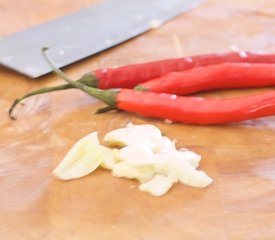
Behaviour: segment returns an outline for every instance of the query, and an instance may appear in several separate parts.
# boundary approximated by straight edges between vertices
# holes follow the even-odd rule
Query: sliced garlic
[[[140,185],[139,186],[139,190],[148,192],[153,195],[156,196],[161,196],[167,193],[173,185],[174,179],[168,176],[160,175],[155,175],[151,180]]]
[[[160,130],[156,127],[152,125],[138,125],[128,124],[126,128],[123,128],[117,129],[107,133],[104,137],[104,142],[109,146],[117,146],[121,147],[128,146],[147,146],[153,150],[154,152],[157,147],[155,141],[162,137],[161,134]]]
[[[148,181],[152,178],[154,174],[154,170],[152,166],[140,166],[134,165],[126,161],[122,161],[114,165],[113,170],[112,172],[114,176],[119,177],[123,177],[131,179],[136,179],[142,182],[144,182]]]
[[[176,154],[175,158],[180,159],[183,161],[187,161],[190,164],[195,168],[197,168],[198,167],[201,160],[201,156],[191,151],[187,150],[183,151],[176,151],[175,156]]]
[[[81,139],[72,147],[64,158],[54,171],[53,170],[54,175],[61,179],[66,180],[77,178],[87,175],[93,171],[99,166],[101,161],[104,157],[104,152],[103,147],[99,145],[99,141],[97,136],[97,132],[94,132]]]
[[[113,150],[103,146],[101,146],[102,152],[103,150],[104,158],[103,156],[102,160],[100,164],[100,167],[107,169],[112,170],[115,164],[119,161],[117,157],[116,156],[116,152]]]
[[[120,154],[120,149],[114,148],[112,149],[111,149],[113,153],[113,155],[115,162],[117,162],[121,161]]]
[[[192,165],[187,162],[181,161],[178,159],[174,159],[173,161],[173,165],[175,173],[181,183],[191,186],[196,187],[205,187],[212,183],[213,179],[208,176],[207,176],[205,172],[196,170]]]
[[[177,178],[176,174],[175,174],[171,159],[164,158],[160,158],[156,157],[156,160],[153,166],[154,168],[154,172],[155,174],[168,175],[173,175],[175,179],[176,178]]]
[[[142,146],[127,146],[121,149],[120,148],[119,154],[120,158],[122,161],[126,161],[134,165],[149,165],[154,163],[154,154],[150,149],[150,148]]]
[[[186,149],[176,150],[175,141],[163,136],[158,128],[152,125],[136,125],[128,124],[126,128],[117,129],[106,134],[104,138],[105,143],[109,146],[119,146],[121,149],[114,149],[100,145],[96,132],[90,134],[78,141],[71,149],[53,172],[59,179],[67,180],[84,176],[92,172],[99,166],[103,168],[111,170],[114,176],[132,179],[138,179],[141,183],[139,189],[150,193],[155,196],[161,196],[167,192],[172,187],[173,183],[178,182],[195,187],[207,187],[213,180],[202,171],[196,170],[201,159],[200,155]]]
[[[205,187],[211,183],[212,179],[203,172],[195,169],[200,159],[200,156],[190,151],[186,151],[185,156],[183,153],[185,152],[173,151],[171,152],[167,152],[155,154],[156,161],[154,165],[155,171],[159,174],[167,175],[171,175],[179,179],[180,182],[190,186],[199,187]]]
[[[177,149],[176,148],[175,144],[172,140],[165,136],[161,136],[163,137],[155,138],[154,140],[155,146],[156,144],[155,152],[165,152],[173,150]]]

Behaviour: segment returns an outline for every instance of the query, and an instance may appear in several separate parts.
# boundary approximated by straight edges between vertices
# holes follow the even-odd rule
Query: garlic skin
[[[79,140],[69,151],[61,162],[55,169],[53,172],[54,175],[60,179],[64,180],[68,180],[82,177],[94,171],[100,164],[105,155],[102,147],[99,143],[98,137],[97,136],[97,132],[94,132]]]

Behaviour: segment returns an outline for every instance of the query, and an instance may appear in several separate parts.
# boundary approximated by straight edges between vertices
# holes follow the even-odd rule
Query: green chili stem
[[[148,91],[148,88],[145,87],[141,85],[137,85],[134,89],[138,91]]]
[[[95,114],[99,114],[108,112],[109,111],[115,110],[116,108],[112,106],[106,106],[108,107],[103,107],[96,110]]]
[[[91,96],[95,97],[98,99],[99,99],[109,105],[115,107],[116,103],[116,96],[119,90],[115,89],[109,90],[102,90],[90,87],[87,86],[78,81],[74,81],[70,78],[63,72],[59,69],[53,65],[46,53],[46,51],[49,49],[45,47],[42,50],[42,52],[46,60],[53,70],[58,76],[62,78],[74,87],[79,89]]]
[[[47,87],[39,89],[33,91],[28,93],[21,97],[16,99],[11,106],[9,110],[9,115],[11,119],[16,119],[14,115],[13,117],[13,111],[16,106],[23,100],[29,97],[40,94],[41,94],[55,91],[68,89],[75,88],[69,84],[64,84],[62,85],[50,87]]]
[[[57,86],[41,88],[28,93],[21,97],[16,99],[11,106],[8,112],[11,119],[15,120],[17,118],[13,114],[14,108],[23,100],[29,97],[40,94],[61,90],[69,89],[73,88],[77,88],[85,92],[91,96],[98,98],[104,102],[109,105],[108,111],[115,109],[116,101],[116,96],[119,91],[115,89],[109,90],[103,90],[95,89],[98,83],[98,79],[92,72],[84,74],[78,81],[74,81],[59,69],[55,67],[49,59],[45,52],[49,49],[45,47],[41,50],[46,60],[56,74],[63,79],[69,83]],[[107,107],[106,110],[107,112]]]

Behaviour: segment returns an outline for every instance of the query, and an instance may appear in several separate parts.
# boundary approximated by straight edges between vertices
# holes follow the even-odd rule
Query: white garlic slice
[[[55,176],[63,180],[68,180],[81,177],[86,175],[90,173],[96,169],[100,164],[104,156],[104,152],[98,141],[97,132],[94,132],[81,139],[72,147],[64,158],[61,162],[55,169],[53,172]]]
[[[140,182],[144,182],[148,181],[153,177],[154,173],[154,168],[151,166],[140,166],[134,165],[126,161],[122,161],[114,165],[113,170],[112,172],[114,176],[118,177],[122,177],[132,179],[136,179],[140,181]]]
[[[155,175],[151,180],[140,185],[139,186],[139,190],[148,192],[153,195],[156,196],[161,196],[165,194],[169,191],[172,186],[174,181],[172,177],[161,175]]]
[[[154,154],[151,150],[150,148],[143,146],[127,146],[121,149],[120,148],[119,154],[120,158],[122,161],[126,161],[134,165],[149,165],[154,163]]]
[[[104,137],[104,142],[109,146],[117,146],[121,147],[128,146],[144,146],[148,147],[154,151],[158,148],[155,142],[156,141],[160,138],[162,137],[161,134],[160,130],[156,127],[152,125],[138,125],[128,124],[127,127],[114,130],[107,133]]]
[[[100,167],[104,168],[105,169],[112,170],[115,164],[119,161],[117,157],[116,156],[116,151],[112,149],[108,148],[104,146],[101,146],[104,156],[102,159],[101,164],[100,162]]]
[[[174,158],[173,163],[175,174],[178,178],[181,183],[191,186],[196,187],[200,187],[202,188],[207,186],[212,183],[213,179],[208,176],[207,176],[205,172],[197,170],[190,164],[188,162],[180,161],[179,159],[175,159]]]

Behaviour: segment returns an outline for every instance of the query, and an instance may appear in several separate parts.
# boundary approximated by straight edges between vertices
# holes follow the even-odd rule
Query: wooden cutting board
[[[51,74],[35,81],[2,67],[0,71],[0,204],[0,240],[13,239],[27,240],[38,239],[57,240],[112,239],[172,240],[185,239],[217,239],[221,240],[236,239],[275,239],[275,117],[266,118],[221,126],[198,126],[179,124],[168,124],[159,120],[145,118],[121,112],[110,112],[103,115],[93,115],[96,109],[104,105],[76,90],[47,94],[31,98],[16,110],[18,119],[12,122],[7,116],[7,109],[15,98],[35,88],[63,83],[60,79]],[[137,182],[112,177],[109,171],[98,170],[92,174],[79,180],[64,182],[54,179],[51,172],[74,143],[83,136],[93,131],[98,131],[100,138],[109,130],[125,126],[129,121],[138,124],[148,123],[157,125],[168,137],[178,139],[177,147],[186,147],[202,155],[201,169],[205,171],[214,179],[214,183],[206,189],[197,189],[178,184],[165,197],[157,198],[137,190]],[[241,49],[271,52],[275,52],[275,2],[271,0],[210,0],[194,10],[168,23],[161,28],[147,33],[113,49],[65,68],[66,73],[75,78],[92,69],[195,54],[228,51],[231,45],[236,45]],[[4,36],[65,14],[78,10],[95,2],[91,0],[34,1],[0,0],[0,35]],[[222,96],[233,96],[249,94],[270,89],[257,89],[259,90],[211,92],[203,95]]]

